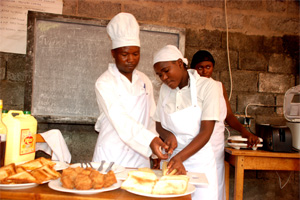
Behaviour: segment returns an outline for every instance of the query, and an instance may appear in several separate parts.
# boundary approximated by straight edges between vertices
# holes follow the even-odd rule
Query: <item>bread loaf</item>
[[[156,175],[154,173],[137,170],[133,171],[130,171],[126,180],[122,183],[121,188],[124,189],[132,191],[137,192],[148,194],[166,195],[177,194],[184,194],[187,190],[188,185],[189,177],[185,175],[169,175],[163,176],[158,180]]]
[[[173,194],[183,194],[186,192],[188,185],[189,178],[185,175],[166,175],[168,176],[164,176],[157,182],[156,183],[153,189],[152,194],[168,195]]]
[[[122,189],[134,191],[143,193],[150,194],[152,193],[152,190],[157,180],[157,176],[154,173],[141,171],[137,170],[133,170],[135,171],[130,171],[126,180],[122,183],[121,187]]]

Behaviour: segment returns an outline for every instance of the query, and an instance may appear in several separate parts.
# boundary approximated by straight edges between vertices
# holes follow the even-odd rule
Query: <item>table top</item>
[[[91,200],[98,199],[109,200],[113,199],[128,200],[148,200],[159,199],[157,198],[137,195],[129,192],[120,188],[114,190],[88,195],[84,195],[57,191],[50,188],[47,183],[44,184],[38,185],[35,187],[24,189],[20,189],[8,190],[0,189],[0,199],[9,199],[40,200],[47,200],[51,199],[62,200]],[[166,198],[162,198],[166,200],[174,199],[187,200],[191,200],[191,195],[185,195],[185,196]],[[125,180],[125,175],[121,173],[119,178],[117,173],[116,175],[120,180]],[[128,170],[134,170],[130,168],[126,168],[124,172],[128,173]]]
[[[65,200],[86,200],[103,199],[108,200],[112,199],[131,200],[152,200],[158,198],[154,198],[136,195],[119,188],[119,189],[111,191],[104,192],[91,195],[81,195],[75,194],[56,191],[48,187],[48,184],[43,184],[32,188],[16,190],[0,190],[0,195],[1,199],[28,199],[32,200],[36,199],[41,200],[45,199],[50,200],[48,199]],[[167,200],[173,199],[188,200],[191,200],[191,195],[186,195],[186,196],[167,198],[163,198]]]
[[[244,149],[235,149],[230,147],[226,147],[225,150],[225,152],[231,155],[242,156],[248,156],[263,157],[267,157],[284,158],[300,158],[300,153],[298,152],[285,153],[283,152],[274,152],[257,149],[258,150]]]

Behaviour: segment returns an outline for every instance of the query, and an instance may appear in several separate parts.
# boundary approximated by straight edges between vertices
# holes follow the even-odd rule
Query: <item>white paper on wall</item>
[[[58,14],[62,14],[62,10],[63,4],[62,0],[1,0],[0,3],[0,52],[4,52],[22,54],[26,54],[27,32],[27,16],[28,10]]]

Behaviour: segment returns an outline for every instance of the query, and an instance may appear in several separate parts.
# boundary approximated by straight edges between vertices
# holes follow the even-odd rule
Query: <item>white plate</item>
[[[226,139],[228,140],[241,141],[246,141],[249,139],[245,138],[241,137],[243,136],[231,136]]]
[[[240,141],[248,141],[248,139],[246,138],[241,137],[243,136],[231,136],[227,138],[227,140]],[[263,139],[259,137],[260,142],[263,142]]]
[[[0,189],[3,190],[12,190],[25,189],[35,187],[39,184],[33,183],[25,183],[23,184],[0,184]]]
[[[125,167],[114,164],[112,167],[112,171],[113,170],[115,174],[119,173],[125,170]],[[92,164],[93,168],[98,169],[101,164],[102,163],[92,162],[90,163]],[[109,162],[105,162],[107,163],[104,163],[103,168],[104,169],[99,172],[104,173],[107,168],[108,168],[109,164]],[[81,166],[81,164],[79,163],[74,164],[70,165],[70,167],[74,167],[74,168],[79,166],[80,168]],[[85,165],[84,167],[86,167]]]
[[[208,181],[206,176],[205,173],[199,173],[191,172],[187,172],[187,176],[189,176],[189,183],[198,186],[202,186],[207,187],[208,185]],[[116,178],[122,180],[126,180],[127,176],[128,178],[128,173],[131,171],[136,170],[138,169],[124,169],[126,170],[120,173],[116,174]],[[152,170],[156,175],[159,180],[162,176],[162,172],[163,171],[159,170],[152,169]]]
[[[188,186],[187,191],[183,194],[166,195],[162,195],[150,194],[138,192],[133,191],[129,190],[125,190],[131,193],[136,194],[142,196],[150,197],[159,198],[167,198],[176,197],[185,196],[193,193],[195,190],[196,189],[194,185],[190,184],[188,184]]]
[[[58,180],[53,180],[48,183],[48,185],[51,189],[62,192],[72,193],[84,195],[94,194],[103,192],[108,191],[114,190],[120,188],[122,181],[118,180],[118,182],[107,188],[97,189],[83,190],[69,189],[62,187],[62,185],[60,179],[56,179]]]
[[[228,143],[228,145],[236,149],[245,148],[247,148],[247,144],[243,143]],[[258,144],[254,147],[251,148],[254,150],[255,150],[259,147],[262,147],[264,145],[262,144]]]
[[[51,161],[56,163],[55,167],[54,165],[54,168],[56,171],[65,169],[69,167],[69,164],[68,164],[64,162],[56,161]]]

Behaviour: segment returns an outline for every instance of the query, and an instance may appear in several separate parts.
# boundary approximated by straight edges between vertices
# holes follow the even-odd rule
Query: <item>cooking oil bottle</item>
[[[29,113],[24,114],[23,111],[17,110],[10,110],[5,117],[3,121],[7,127],[8,132],[7,135],[7,139],[5,157],[5,165],[12,163],[16,163],[26,161],[34,160],[35,156],[36,132],[37,134],[37,120]]]
[[[3,121],[1,120],[3,119],[2,112],[3,104],[3,100],[0,99],[0,167],[4,166],[5,155],[6,141],[7,132],[7,128]]]

